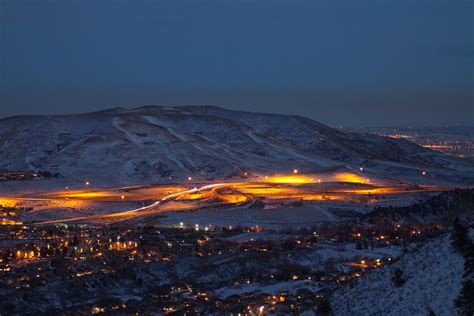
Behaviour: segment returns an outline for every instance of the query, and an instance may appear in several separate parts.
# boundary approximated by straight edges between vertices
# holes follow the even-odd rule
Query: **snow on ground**
[[[215,210],[205,210],[193,212],[170,212],[163,215],[167,216],[161,220],[161,224],[173,225],[177,225],[181,222],[192,227],[196,224],[203,226],[212,225],[221,227],[230,225],[235,226],[239,225],[244,226],[254,226],[258,225],[262,227],[278,229],[288,227],[301,227],[323,222],[337,220],[331,213],[321,206],[316,205],[302,207],[262,209],[250,209],[246,208]]]
[[[308,289],[314,292],[321,290],[321,289],[318,285],[318,283],[310,280],[300,280],[296,281],[290,281],[278,282],[271,284],[263,284],[259,282],[239,285],[229,286],[218,289],[214,292],[221,298],[225,298],[229,297],[233,295],[238,295],[254,293],[257,294],[273,294],[282,292],[286,291],[294,295],[298,289]]]
[[[34,209],[26,212],[19,217],[23,222],[36,221],[61,220],[78,217],[107,214],[117,212],[124,212],[142,205],[138,202],[101,202],[82,200],[38,200],[34,201],[25,201],[28,203],[21,203],[26,207],[31,207]]]
[[[260,240],[271,241],[284,240],[289,238],[293,238],[296,236],[294,235],[289,235],[273,233],[265,232],[252,232],[248,233],[245,233],[226,238],[225,239],[230,241],[239,243],[243,243],[254,240]]]
[[[363,249],[359,250],[355,248],[355,244],[347,244],[343,245],[323,242],[312,247],[289,256],[288,259],[293,263],[303,265],[314,270],[321,270],[324,268],[324,264],[329,260],[335,263],[342,263],[338,266],[338,270],[345,271],[349,268],[347,264],[351,262],[357,261],[368,258],[371,259],[394,258],[400,255],[400,247],[386,247],[370,249]]]
[[[77,182],[91,181],[98,185],[118,185],[136,181],[151,183],[168,181],[169,177],[184,180],[191,175],[196,179],[229,177],[245,170],[255,173],[287,172],[293,168],[305,171],[322,171],[332,168],[346,166],[354,168],[364,161],[364,172],[371,176],[404,180],[411,180],[416,183],[445,183],[471,184],[474,177],[474,166],[470,160],[465,160],[424,149],[406,141],[372,135],[360,135],[330,128],[324,125],[302,117],[240,112],[210,106],[177,107],[172,111],[162,107],[147,106],[131,110],[123,109],[119,111],[113,109],[92,113],[55,116],[17,116],[0,120],[0,145],[0,168],[11,170],[47,170],[61,173],[68,182]],[[422,176],[420,170],[426,170],[429,175]]]
[[[464,258],[452,248],[449,234],[428,243],[414,253],[403,255],[400,260],[392,265],[387,265],[366,275],[354,283],[336,292],[332,298],[332,306],[335,315],[427,315],[431,309],[437,315],[456,315],[453,300],[458,296],[461,285],[464,266]],[[395,287],[391,279],[393,272],[397,268],[402,268],[407,282],[399,288]]]
[[[343,247],[339,244],[320,244],[316,249],[318,255],[324,260],[331,258],[337,260],[341,260],[345,258],[351,259],[356,257],[365,258],[377,259],[387,257],[396,257],[400,255],[400,248],[395,246],[370,249],[365,249],[357,250],[355,244],[345,244]]]

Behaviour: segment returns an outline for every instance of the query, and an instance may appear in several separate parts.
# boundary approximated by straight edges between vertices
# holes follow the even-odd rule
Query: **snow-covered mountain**
[[[464,183],[474,183],[474,166],[470,163],[425,149],[407,141],[369,135],[357,134],[334,129],[304,117],[234,111],[211,106],[191,106],[171,107],[146,106],[135,109],[116,108],[98,112],[73,115],[33,116],[16,116],[0,120],[0,169],[21,170],[47,170],[60,173],[70,179],[100,178],[102,182],[119,183],[138,181],[159,182],[170,178],[183,179],[192,176],[196,178],[229,177],[248,172],[287,172],[295,167],[305,171],[316,171],[337,167],[356,168],[361,165],[385,176],[420,177],[420,168],[431,170],[432,177]]]

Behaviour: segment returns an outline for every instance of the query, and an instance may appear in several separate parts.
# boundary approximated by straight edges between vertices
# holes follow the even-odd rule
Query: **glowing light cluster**
[[[311,178],[294,174],[296,175],[282,175],[270,177],[266,180],[267,182],[278,183],[296,183],[294,184],[301,183],[312,183],[313,179]]]
[[[368,182],[366,178],[360,176],[354,173],[345,172],[343,173],[339,173],[334,176],[337,182],[338,181],[342,182],[359,183],[366,183]]]

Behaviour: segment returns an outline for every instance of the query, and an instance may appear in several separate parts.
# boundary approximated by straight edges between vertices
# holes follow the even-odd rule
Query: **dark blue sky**
[[[23,114],[74,113],[119,106],[132,107],[148,104],[174,105],[189,104],[210,104],[244,110],[299,114],[330,124],[471,124],[474,120],[474,2],[457,0],[234,0],[178,0],[162,1],[142,0],[78,1],[2,0],[0,6],[1,40],[0,116]]]

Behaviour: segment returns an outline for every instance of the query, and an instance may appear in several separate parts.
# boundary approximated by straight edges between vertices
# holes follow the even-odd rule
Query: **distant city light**
[[[422,175],[426,175],[426,172],[424,171],[423,170]]]
[[[192,179],[192,177],[188,177],[188,181],[191,181]]]
[[[296,170],[295,168],[293,171],[294,174],[297,174],[298,172],[297,168]]]
[[[86,186],[89,186],[90,184],[89,180],[88,182],[87,180],[85,183]]]
[[[125,197],[124,195],[121,195],[121,198],[122,200],[126,198]]]
[[[365,168],[361,167],[358,169],[362,172],[364,169]]]

